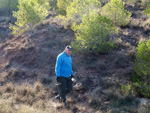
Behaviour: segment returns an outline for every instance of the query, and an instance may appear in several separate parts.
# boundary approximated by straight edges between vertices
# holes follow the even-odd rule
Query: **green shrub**
[[[10,24],[10,29],[13,30],[13,35],[22,33],[27,30],[34,25],[40,22],[45,19],[45,18],[48,14],[49,4],[47,1],[43,0],[19,0],[18,10],[19,9],[16,13],[14,10],[13,15],[13,16],[17,18],[17,22],[15,22],[15,25]]]
[[[150,3],[147,3],[147,9],[143,12],[148,16],[150,16]]]
[[[141,80],[140,82],[135,82],[134,85],[136,90],[138,94],[138,95],[142,96],[146,97],[144,98],[150,97],[150,85],[146,83]]]
[[[93,11],[88,15],[90,16],[84,15],[82,19],[82,23],[79,25],[73,24],[72,28],[75,32],[76,38],[75,42],[72,43],[72,46],[75,48],[76,52],[82,51],[83,52],[100,53],[105,53],[109,51],[114,47],[114,42],[109,39],[109,35],[116,32],[115,26],[111,23],[110,19],[106,18],[105,16],[101,16],[101,15],[96,12],[98,11]]]
[[[143,78],[148,77],[145,79],[149,78],[150,74],[150,40],[149,40],[145,42],[141,42],[138,44],[136,56],[136,60],[135,65],[136,63],[135,70],[138,75],[145,77]]]
[[[97,0],[75,0],[70,4],[71,5],[67,7],[66,12],[66,16],[61,18],[64,20],[64,24],[66,27],[68,23],[69,25],[70,26],[71,26],[73,22],[77,24],[78,25],[80,24],[84,14],[89,15],[89,12],[92,10],[100,10],[101,6],[101,3]]]
[[[143,95],[145,96],[149,96],[150,98],[150,40],[149,40],[145,42],[139,42],[137,49],[136,58],[135,64],[135,68],[134,69],[137,75],[136,76],[138,77],[134,77],[134,83],[138,89],[138,92]]]
[[[68,8],[73,0],[57,0],[57,2],[58,12],[62,15],[66,15],[66,12],[67,6]]]
[[[147,8],[144,12],[150,19],[150,3],[147,3]],[[149,22],[150,24],[150,21]]]
[[[108,17],[110,20],[111,18],[111,20],[115,25],[124,26],[128,24],[130,20],[131,14],[132,13],[124,9],[124,7],[125,3],[123,2],[120,1],[122,0],[112,0],[106,4],[102,9],[102,15]]]
[[[124,96],[134,96],[135,95],[134,90],[134,88],[132,84],[128,83],[127,85],[123,85],[121,86],[122,92]]]

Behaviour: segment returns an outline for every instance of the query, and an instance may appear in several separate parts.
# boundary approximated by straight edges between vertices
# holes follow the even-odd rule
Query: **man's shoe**
[[[68,108],[68,106],[66,102],[64,102],[64,107],[67,108]]]

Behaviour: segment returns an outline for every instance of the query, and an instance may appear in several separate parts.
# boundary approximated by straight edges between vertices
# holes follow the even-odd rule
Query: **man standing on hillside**
[[[63,52],[58,55],[55,68],[56,75],[57,79],[56,79],[58,83],[58,87],[59,95],[58,95],[54,98],[59,99],[60,99],[64,102],[64,106],[67,107],[66,100],[66,94],[68,94],[72,89],[72,82],[71,78],[73,77],[72,64],[72,57],[71,59],[72,47],[69,45],[68,45]]]

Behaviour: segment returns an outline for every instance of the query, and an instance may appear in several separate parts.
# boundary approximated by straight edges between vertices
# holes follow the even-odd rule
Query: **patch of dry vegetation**
[[[18,85],[17,84],[15,85],[11,83],[7,83],[7,84],[0,87],[0,113],[56,113],[56,109],[53,104],[51,100],[50,101],[51,94],[52,96],[52,91],[50,89],[46,88],[44,88],[42,84],[40,82],[36,82],[36,83],[32,85],[27,83],[25,83]]]
[[[56,113],[56,109],[54,107],[50,107],[44,110],[39,107],[35,107],[23,104],[15,104],[11,101],[7,99],[8,100],[0,99],[0,113]],[[49,103],[48,103],[46,104],[51,104]],[[40,103],[39,104],[40,106]]]

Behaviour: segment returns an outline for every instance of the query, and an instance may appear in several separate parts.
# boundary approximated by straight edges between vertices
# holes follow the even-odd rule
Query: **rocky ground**
[[[61,24],[61,21],[55,18],[50,16],[43,24],[37,25],[34,29],[23,34],[17,37],[15,37],[9,34],[8,25],[5,20],[1,18],[0,31],[0,43],[0,97],[5,100],[10,100],[11,106],[12,106],[11,111],[15,112],[19,112],[19,106],[23,104],[31,107],[38,108],[43,111],[38,112],[46,112],[46,109],[52,109],[52,113],[56,112],[83,113],[145,113],[149,112],[149,107],[150,103],[148,99],[142,99],[133,93],[130,93],[130,91],[124,92],[121,90],[122,85],[129,85],[131,77],[134,73],[134,64],[136,48],[139,41],[149,39],[149,34],[150,28],[147,22],[148,18],[143,13],[145,7],[139,4],[135,4],[135,6],[127,5],[125,8],[132,12],[132,16],[129,25],[122,27],[118,27],[119,33],[114,39],[116,46],[113,51],[107,54],[94,56],[90,54],[82,54],[74,53],[72,54],[74,75],[77,81],[74,85],[74,90],[68,95],[67,102],[69,105],[69,110],[64,109],[62,105],[52,100],[57,93],[57,88],[55,84],[55,71],[54,73],[56,59],[57,55],[64,50],[65,46],[71,43],[75,38],[73,31],[69,29],[65,29]],[[80,84],[80,87],[75,87]]]

